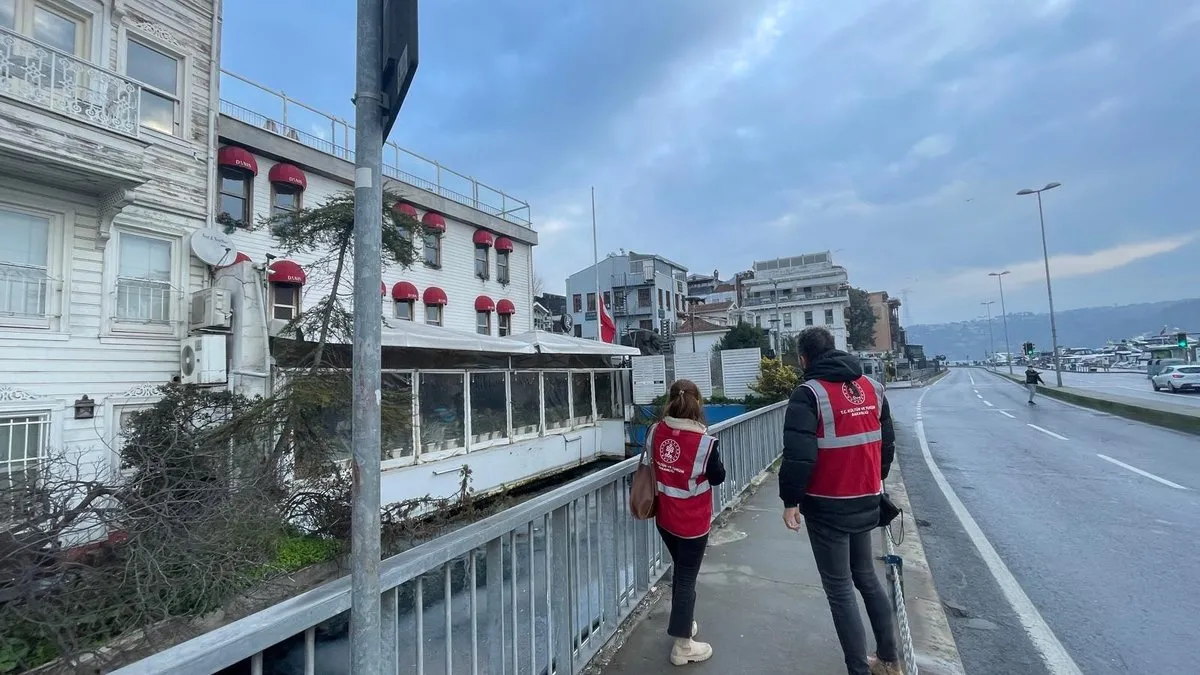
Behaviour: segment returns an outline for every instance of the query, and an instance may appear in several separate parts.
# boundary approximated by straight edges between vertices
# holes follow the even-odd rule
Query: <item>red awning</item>
[[[421,220],[424,227],[428,229],[444,232],[447,226],[443,216],[431,211],[425,213]]]
[[[495,241],[494,246],[497,251],[502,252],[512,252],[514,249],[514,244],[511,239],[504,237],[498,237]]]
[[[252,175],[257,175],[258,169],[256,161],[252,153],[243,148],[235,146],[224,146],[218,150],[218,163],[222,166],[232,167],[247,171]]]
[[[428,287],[423,294],[423,302],[427,305],[444,305],[448,304],[448,299],[445,291],[437,287]]]
[[[303,171],[299,168],[291,164],[285,163],[277,163],[270,170],[268,175],[269,181],[273,184],[295,188],[302,191],[306,189],[307,185],[307,180]]]
[[[477,230],[473,236],[473,241],[476,246],[482,246],[486,247],[492,245],[494,240],[493,234],[485,230]]]
[[[515,314],[515,305],[510,299],[501,299],[497,304],[496,310],[498,314],[505,315],[511,315]]]
[[[387,288],[385,283],[381,281],[381,297],[386,297],[387,293]]]
[[[407,216],[415,219],[419,218],[418,213],[416,208],[410,204],[402,202],[397,202],[393,209],[393,211],[401,215]]]
[[[495,305],[492,299],[484,294],[477,297],[475,304],[475,310],[478,312],[491,312],[495,310]]]
[[[245,253],[238,251],[233,261],[223,265],[218,266],[214,269],[223,269],[244,262],[250,262],[251,260],[250,256]]]
[[[278,283],[302,285],[306,283],[307,277],[302,267],[297,263],[293,261],[285,259],[273,261],[269,266],[268,282]]]
[[[392,289],[392,296],[395,301],[414,301],[418,300],[420,296],[416,287],[411,282],[402,281],[395,284]]]

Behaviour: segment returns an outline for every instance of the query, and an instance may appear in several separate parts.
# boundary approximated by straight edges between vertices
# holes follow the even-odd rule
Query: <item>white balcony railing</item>
[[[837,299],[849,299],[848,291],[838,291],[834,292],[810,293],[778,294],[778,300],[772,295],[748,296],[743,304],[746,307],[765,306],[772,306],[777,303],[782,304]]]
[[[139,129],[140,85],[130,79],[44,45],[0,26],[0,94],[36,106],[115,132],[136,137]]]
[[[44,319],[47,315],[47,309],[54,280],[47,275],[45,268],[40,267],[0,263],[0,317],[14,317],[20,319]]]

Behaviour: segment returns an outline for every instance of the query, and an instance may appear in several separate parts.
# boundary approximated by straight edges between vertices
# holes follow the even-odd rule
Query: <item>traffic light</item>
[[[1186,332],[1180,332],[1176,334],[1177,345],[1182,349],[1187,349],[1188,345],[1188,338]]]
[[[1030,342],[1025,342],[1023,346],[1025,356],[1032,356],[1034,353],[1034,343]]]

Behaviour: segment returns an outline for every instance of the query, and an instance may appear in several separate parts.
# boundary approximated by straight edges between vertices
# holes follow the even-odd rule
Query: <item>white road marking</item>
[[[983,403],[989,407],[994,407],[993,404],[986,400],[983,400]]]
[[[1047,624],[969,512],[958,497],[937,465],[932,456],[922,422],[917,422],[916,430],[922,453],[933,478],[995,579],[1006,599],[1012,607],[1034,647],[1041,657],[1050,675],[1083,675],[1081,670]],[[925,389],[918,401],[918,411],[923,400],[929,389]]]
[[[975,382],[972,374],[968,369],[968,376],[973,387],[975,384]]]
[[[1036,425],[1030,423],[1026,425],[1048,435],[1064,441],[1070,440],[1064,436],[1058,434]]]
[[[1172,488],[1183,490],[1188,490],[1189,488],[1165,479],[1125,463],[1102,454],[1097,454],[1098,457],[1113,464]]]
[[[1010,418],[1015,419],[1016,419],[1015,415],[1003,410],[999,410],[1000,413]]]
[[[976,393],[977,397],[981,399],[983,399],[983,396],[980,394]]]

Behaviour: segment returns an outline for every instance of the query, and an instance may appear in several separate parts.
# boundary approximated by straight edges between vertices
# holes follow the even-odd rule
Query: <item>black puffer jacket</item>
[[[804,517],[846,532],[864,532],[876,526],[879,515],[879,498],[874,496],[850,499],[833,499],[808,496],[806,492],[810,477],[818,459],[817,439],[818,413],[812,392],[806,386],[799,386],[792,395],[785,415],[783,439],[783,457],[779,474],[780,496],[786,507],[800,506]],[[832,351],[809,364],[805,374],[806,381],[815,379],[831,382],[846,382],[855,380],[862,376],[862,369],[857,358],[840,351]],[[895,436],[888,404],[885,396],[882,401],[881,426],[882,441],[881,474],[886,479],[895,453]]]

